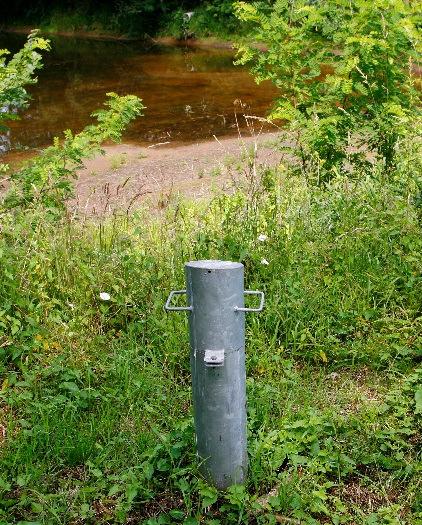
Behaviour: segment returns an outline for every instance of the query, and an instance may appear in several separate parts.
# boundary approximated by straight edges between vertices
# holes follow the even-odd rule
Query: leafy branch
[[[17,120],[19,117],[17,113],[19,109],[26,107],[28,103],[29,96],[24,86],[37,83],[37,79],[35,75],[36,70],[42,68],[42,56],[38,51],[48,51],[50,48],[49,41],[37,36],[38,31],[32,31],[28,37],[27,41],[21,50],[14,55],[9,61],[5,61],[10,52],[5,49],[0,49],[0,132],[7,131],[7,127],[4,123],[11,120]],[[0,172],[6,171],[8,167],[7,165],[0,163]]]
[[[368,164],[368,151],[383,162],[387,173],[391,173],[397,165],[396,150],[399,139],[405,135],[418,115],[419,96],[414,85],[413,66],[418,59],[420,36],[416,22],[416,8],[414,4],[400,0],[377,0],[373,2],[362,0],[324,0],[314,3],[303,0],[277,0],[271,9],[262,4],[235,3],[237,17],[251,27],[254,39],[265,46],[265,51],[246,44],[238,45],[238,63],[249,65],[257,81],[271,80],[281,92],[271,113],[271,118],[284,120],[290,129],[298,134],[299,142],[295,152],[302,162],[301,166],[308,172],[317,170],[325,181],[340,172],[349,173],[350,166],[358,168]]]
[[[56,137],[52,146],[48,147],[36,158],[28,163],[11,177],[12,185],[0,206],[4,211],[19,207],[26,208],[40,204],[56,212],[64,209],[66,199],[72,196],[73,192],[72,179],[76,178],[76,171],[83,166],[84,159],[91,158],[96,154],[102,153],[101,144],[108,140],[119,141],[124,130],[131,120],[142,114],[144,106],[139,98],[133,95],[119,96],[114,93],[107,93],[108,99],[105,104],[106,108],[97,111],[92,114],[97,120],[97,124],[89,125],[80,133],[74,134],[69,130],[65,131],[63,141]]]

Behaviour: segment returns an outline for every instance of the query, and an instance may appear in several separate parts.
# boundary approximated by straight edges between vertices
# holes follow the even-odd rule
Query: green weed
[[[120,154],[115,154],[110,157],[110,166],[112,170],[117,170],[121,167],[125,165],[127,162],[127,155],[126,153],[122,153]]]
[[[267,170],[254,194],[247,193],[249,185],[233,194],[217,196],[209,203],[176,202],[160,220],[146,221],[141,211],[132,216],[95,222],[63,219],[58,225],[33,212],[3,221],[1,244],[2,270],[2,382],[1,509],[3,520],[50,522],[121,523],[136,520],[147,523],[273,523],[280,515],[307,523],[394,523],[392,516],[399,516],[397,523],[414,523],[418,515],[420,415],[421,284],[421,239],[418,213],[408,196],[397,192],[396,186],[376,178],[352,182],[339,178],[326,189],[310,187],[303,178],[287,178]],[[248,319],[248,410],[250,473],[247,487],[220,493],[204,484],[197,473],[190,405],[190,377],[186,318],[164,315],[162,308],[168,288],[183,286],[183,263],[189,259],[211,258],[241,260],[246,266],[247,286],[266,289],[266,314]]]

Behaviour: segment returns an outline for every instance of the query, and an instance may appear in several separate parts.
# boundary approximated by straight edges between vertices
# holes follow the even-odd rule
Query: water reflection
[[[142,97],[147,108],[144,117],[137,120],[126,133],[125,140],[140,143],[167,141],[174,142],[190,142],[208,138],[214,135],[236,134],[235,101],[240,99],[245,105],[245,111],[260,116],[264,115],[270,106],[275,93],[271,85],[267,84],[257,86],[248,72],[233,65],[233,53],[229,50],[222,50],[153,46],[147,48],[139,43],[63,38],[54,38],[52,51],[45,55],[45,67],[39,74],[39,83],[29,88],[32,98],[29,109],[23,113],[21,120],[10,122],[11,134],[3,139],[8,148],[40,147],[50,143],[52,138],[66,128],[78,131],[90,121],[90,113],[104,102],[106,92],[114,91],[120,94],[132,93]],[[0,48],[6,47],[15,52],[24,43],[24,37],[20,35],[2,34],[0,38]]]

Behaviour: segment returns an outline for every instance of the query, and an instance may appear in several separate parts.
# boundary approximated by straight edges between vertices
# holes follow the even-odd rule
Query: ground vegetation
[[[118,140],[123,127],[144,110],[138,98],[110,96],[107,109],[97,114],[97,122],[77,136],[68,132],[43,154],[14,175],[0,205],[0,522],[7,524],[93,523],[200,524],[307,524],[414,525],[422,521],[421,479],[422,363],[422,225],[420,121],[415,107],[404,108],[412,124],[397,136],[391,167],[382,155],[353,166],[353,173],[340,169],[323,178],[314,176],[314,165],[301,163],[293,148],[276,168],[260,169],[253,148],[244,152],[248,161],[240,182],[229,193],[217,194],[200,203],[173,197],[155,219],[146,209],[97,220],[69,214],[66,200],[72,194],[74,172],[105,137]],[[198,475],[191,411],[187,322],[184,314],[167,316],[162,308],[169,289],[183,287],[183,265],[187,260],[212,258],[242,261],[249,289],[264,289],[267,299],[265,313],[247,319],[247,365],[249,478],[247,484],[218,492]],[[33,65],[39,64],[39,50],[32,49]],[[19,94],[30,79],[23,76]]]

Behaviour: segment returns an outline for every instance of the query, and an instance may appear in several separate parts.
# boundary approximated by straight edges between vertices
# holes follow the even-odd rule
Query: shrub
[[[386,172],[391,172],[397,165],[397,144],[417,117],[418,96],[414,86],[413,68],[418,56],[418,34],[415,23],[417,12],[416,4],[399,0],[378,0],[374,2],[333,0],[311,3],[306,0],[277,0],[271,9],[240,2],[235,3],[237,16],[253,28],[253,37],[267,48],[263,51],[246,44],[238,46],[240,64],[249,64],[258,82],[269,79],[279,88],[281,94],[272,111],[271,118],[285,120],[297,137],[296,153],[301,161],[301,168],[310,173],[318,180],[328,180],[337,173],[350,171],[350,164],[357,168],[368,163],[367,152],[373,152],[384,164]]]

